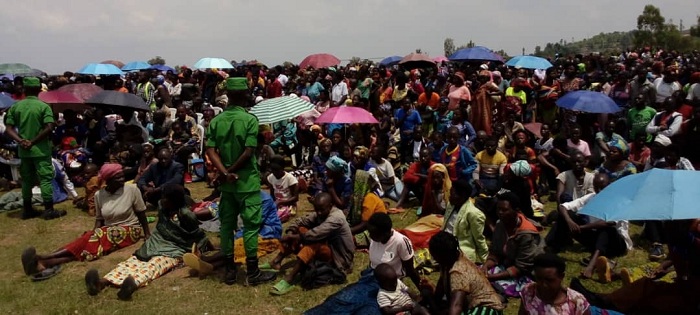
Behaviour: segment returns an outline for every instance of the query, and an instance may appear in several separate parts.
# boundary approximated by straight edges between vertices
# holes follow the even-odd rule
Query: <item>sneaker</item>
[[[664,252],[663,245],[659,243],[654,243],[650,251],[649,255],[649,259],[652,261],[658,261],[662,260],[666,258],[666,256]]]
[[[41,217],[46,220],[50,220],[54,219],[59,218],[66,215],[68,213],[64,210],[47,210],[42,213]]]

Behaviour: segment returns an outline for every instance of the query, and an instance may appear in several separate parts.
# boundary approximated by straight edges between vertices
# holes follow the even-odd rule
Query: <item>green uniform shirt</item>
[[[13,105],[8,112],[5,124],[17,127],[19,135],[22,139],[31,140],[35,138],[47,124],[54,122],[53,113],[50,107],[45,103],[41,101],[35,96],[29,96]],[[28,150],[26,150],[20,147],[18,153],[19,157],[46,157],[51,156],[52,150],[50,140],[50,136],[37,143]]]
[[[206,146],[217,149],[223,164],[227,168],[233,165],[238,158],[243,154],[244,150],[248,147],[256,149],[257,145],[258,125],[258,121],[256,117],[246,112],[243,108],[237,106],[233,106],[228,108],[211,120],[207,132],[207,139]],[[240,178],[233,183],[225,183],[220,185],[219,189],[224,192],[256,192],[260,191],[260,176],[255,155],[253,155],[249,161],[241,168],[235,172]]]

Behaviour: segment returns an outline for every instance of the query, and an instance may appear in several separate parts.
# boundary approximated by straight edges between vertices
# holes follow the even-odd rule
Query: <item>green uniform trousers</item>
[[[20,174],[22,181],[22,196],[24,201],[28,201],[32,200],[32,188],[38,184],[41,191],[41,197],[45,203],[53,203],[53,189],[51,181],[53,180],[54,174],[54,170],[51,158],[52,157],[48,156],[46,157],[25,157],[21,158],[20,170]]]
[[[221,246],[221,252],[224,256],[229,257],[233,256],[233,246],[235,231],[238,225],[237,219],[240,214],[243,224],[243,240],[246,256],[248,258],[257,258],[258,242],[258,235],[262,222],[262,198],[259,191],[242,193],[236,192],[222,192],[219,207],[219,211]]]

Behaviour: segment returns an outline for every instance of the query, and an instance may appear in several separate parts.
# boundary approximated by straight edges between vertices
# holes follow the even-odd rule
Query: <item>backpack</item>
[[[332,284],[342,284],[347,282],[346,274],[339,270],[329,263],[318,261],[313,261],[307,268],[303,274],[300,284],[303,289],[309,290]]]

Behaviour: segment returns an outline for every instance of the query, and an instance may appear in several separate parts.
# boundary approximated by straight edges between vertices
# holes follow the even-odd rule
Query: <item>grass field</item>
[[[77,262],[66,264],[58,275],[48,281],[33,283],[22,271],[20,256],[23,249],[34,245],[40,253],[51,252],[94,226],[94,219],[74,208],[70,202],[65,202],[55,207],[68,210],[68,216],[52,221],[37,219],[22,221],[17,211],[0,215],[0,250],[4,259],[0,260],[0,314],[158,314],[298,314],[322,302],[326,297],[339,290],[343,285],[332,286],[310,291],[295,290],[286,296],[274,297],[269,295],[269,286],[245,287],[241,285],[228,286],[223,284],[214,276],[203,280],[189,277],[187,268],[180,268],[158,279],[135,293],[132,301],[125,302],[117,300],[116,289],[108,288],[97,297],[87,296],[83,279],[86,271],[91,268],[97,268],[102,275],[109,271],[118,263],[129,257],[141,243],[112,254],[93,262]],[[577,276],[584,268],[577,262],[587,254],[575,249],[561,254],[567,261],[567,284],[572,276]],[[646,262],[647,252],[639,246],[625,257],[618,260],[618,266],[635,266]],[[350,283],[357,280],[360,271],[368,266],[367,253],[356,253],[353,272],[348,279]],[[584,284],[598,291],[607,292],[620,286],[620,281],[604,285],[585,279]],[[415,213],[393,216],[395,227],[402,228],[415,220]],[[202,198],[210,193],[202,182],[188,185],[195,198]],[[505,314],[516,314],[520,302],[516,299],[511,299]],[[301,198],[300,213],[310,208],[305,198]],[[632,226],[632,236],[635,242],[640,231],[639,226]],[[434,272],[430,277],[434,281],[437,276]],[[553,204],[547,204],[548,210],[552,210]],[[216,234],[211,237],[218,242]]]

